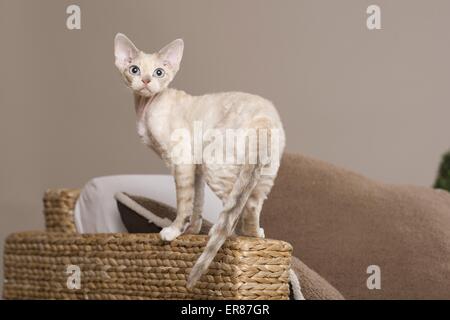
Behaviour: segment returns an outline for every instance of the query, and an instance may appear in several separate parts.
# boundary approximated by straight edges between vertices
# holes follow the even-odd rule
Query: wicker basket
[[[288,277],[292,247],[286,242],[275,240],[239,237],[227,240],[211,265],[207,274],[203,276],[192,291],[185,288],[186,277],[205,245],[207,237],[200,235],[184,235],[169,243],[161,241],[158,234],[77,234],[73,220],[73,208],[79,192],[75,190],[47,191],[44,198],[47,232],[27,232],[12,234],[7,238],[4,253],[5,271],[4,298],[9,299],[289,299]],[[80,286],[70,287],[68,280],[77,275],[67,271],[70,266],[75,266],[80,272]]]
[[[43,203],[44,201],[44,213],[46,226],[46,230],[50,232],[59,232],[76,233],[76,230],[74,218],[74,212],[75,204],[79,196],[80,190],[62,189],[57,190],[47,190],[44,196]]]

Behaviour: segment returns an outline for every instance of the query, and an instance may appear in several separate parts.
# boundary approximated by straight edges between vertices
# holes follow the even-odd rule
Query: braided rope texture
[[[80,191],[75,189],[58,189],[54,190],[47,190],[44,196],[43,202],[44,204],[44,214],[47,232],[61,232],[76,233],[76,229],[74,219],[74,209],[76,201],[79,197]]]
[[[209,269],[192,290],[186,289],[186,281],[188,274],[206,245],[207,235],[184,235],[169,243],[161,240],[158,234],[77,234],[68,222],[73,218],[73,207],[78,195],[78,191],[58,190],[48,191],[44,199],[48,231],[53,232],[40,232],[32,231],[12,234],[6,239],[4,254],[4,276],[5,280],[3,296],[7,299],[228,299],[232,300],[243,299],[254,300],[289,299],[289,290],[288,279],[292,248],[290,244],[277,240],[241,237],[234,237],[227,240],[215,258]],[[71,275],[66,272],[71,264],[80,268],[80,287],[72,290],[67,281]],[[57,223],[57,215],[66,217],[67,221],[63,223]]]

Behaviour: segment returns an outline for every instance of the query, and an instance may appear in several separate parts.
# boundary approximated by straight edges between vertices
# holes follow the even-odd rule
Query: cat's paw
[[[202,220],[203,219],[199,218],[187,228],[185,233],[188,234],[199,234],[202,226]]]
[[[261,238],[265,238],[265,232],[263,228],[259,228],[258,233],[258,237]]]
[[[160,232],[160,236],[162,240],[167,241],[171,241],[178,237],[181,233],[181,232],[179,229],[172,226],[171,226],[163,228]]]

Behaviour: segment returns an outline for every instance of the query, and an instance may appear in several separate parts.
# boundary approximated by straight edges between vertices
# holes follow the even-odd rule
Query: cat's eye
[[[165,71],[161,68],[156,68],[153,74],[154,78],[155,77],[161,78],[162,77],[165,75]]]
[[[140,74],[140,70],[138,66],[134,65],[132,65],[131,67],[130,65],[129,72],[134,75],[138,75]]]

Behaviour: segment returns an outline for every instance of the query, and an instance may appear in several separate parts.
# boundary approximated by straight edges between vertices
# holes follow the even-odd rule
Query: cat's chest
[[[139,119],[138,119],[136,127],[137,127],[137,132],[140,139],[144,144],[149,145],[150,141],[145,123],[145,119],[142,117]]]
[[[158,105],[155,105],[150,107],[148,106],[144,109],[140,117],[138,118],[136,126],[138,135],[142,142],[153,149],[158,153],[162,153],[166,146],[170,136],[169,132],[168,117],[167,113]]]

